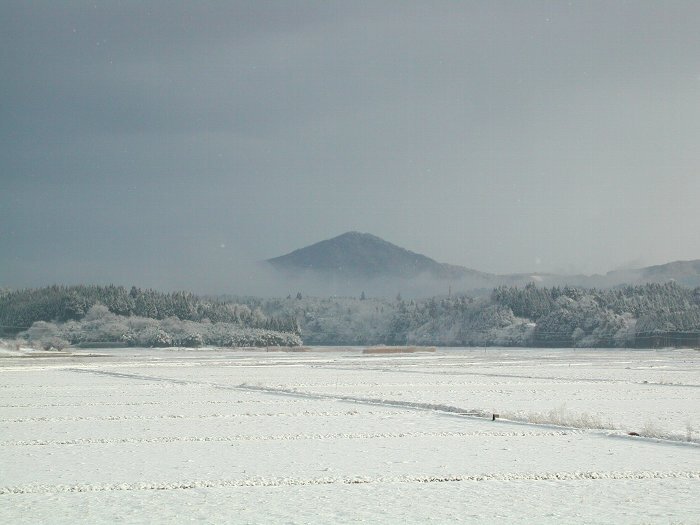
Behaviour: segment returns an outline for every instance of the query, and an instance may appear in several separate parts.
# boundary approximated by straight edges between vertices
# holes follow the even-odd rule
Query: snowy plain
[[[429,353],[364,355],[360,349],[314,348],[311,352],[296,353],[210,349],[118,349],[59,354],[0,351],[0,523],[168,523],[188,521],[242,523],[447,523],[700,523],[700,352],[693,350],[614,350],[479,348],[444,348]]]

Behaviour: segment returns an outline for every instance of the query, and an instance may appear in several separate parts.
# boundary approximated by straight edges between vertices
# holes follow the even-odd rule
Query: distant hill
[[[670,281],[674,281],[684,286],[691,287],[695,287],[700,286],[700,260],[692,260],[688,261],[676,261],[660,265],[656,265],[638,269],[607,272],[605,278],[614,282],[623,282],[632,284],[655,283],[661,283]]]
[[[293,275],[311,272],[322,274],[364,279],[387,278],[415,278],[422,275],[428,275],[437,279],[460,279],[466,276],[481,276],[488,278],[488,274],[457,266],[439,263],[424,255],[407,250],[368,233],[348,232],[337,237],[319,242],[307,247],[296,250],[286,255],[267,260],[277,270]]]
[[[334,238],[322,241],[266,261],[276,274],[292,286],[320,295],[356,295],[366,290],[376,296],[394,294],[398,291],[417,296],[440,295],[452,292],[487,293],[499,285],[522,286],[532,282],[543,286],[569,286],[607,288],[628,284],[662,283],[672,281],[687,287],[700,286],[700,260],[676,262],[636,269],[612,271],[604,275],[511,274],[499,275],[438,262],[426,256],[400,247],[368,233],[348,232]]]

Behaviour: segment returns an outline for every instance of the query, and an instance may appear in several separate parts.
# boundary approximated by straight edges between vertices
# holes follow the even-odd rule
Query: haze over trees
[[[349,232],[296,250],[288,254],[266,260],[264,266],[271,270],[268,280],[278,286],[305,290],[305,295],[326,296],[355,296],[359,290],[371,291],[373,296],[392,297],[400,289],[405,297],[422,298],[454,292],[468,295],[483,294],[500,286],[525,286],[531,282],[546,287],[610,288],[626,284],[639,285],[651,283],[661,284],[673,280],[684,286],[691,287],[700,286],[700,260],[678,261],[652,267],[612,271],[602,275],[571,275],[544,273],[495,274],[455,265],[440,263],[422,254],[405,249],[368,233]]]
[[[203,321],[232,323],[244,327],[291,331],[296,330],[290,320],[266,316],[260,311],[245,305],[202,298],[188,292],[166,293],[133,287],[129,290],[122,286],[79,285],[75,286],[53,286],[41,288],[6,291],[0,295],[0,324],[5,333],[13,333],[28,328],[34,321],[53,321],[62,322],[82,319],[91,307],[97,304],[104,305],[111,313],[123,316],[137,316],[161,320],[170,317],[199,322]]]
[[[129,290],[120,286],[52,286],[47,288],[4,291],[0,296],[0,327],[5,336],[19,335],[43,347],[61,348],[70,344],[110,342],[138,346],[293,346],[301,344],[294,320],[267,316],[260,310],[245,305],[203,299],[187,292],[163,293],[148,289],[144,290],[134,287]]]
[[[116,342],[138,346],[266,346],[307,344],[330,345],[388,345],[602,347],[700,346],[700,288],[690,289],[672,282],[603,290],[571,287],[500,286],[484,297],[448,296],[406,300],[399,293],[395,299],[369,297],[363,290],[358,298],[342,297],[316,298],[299,292],[286,298],[228,297],[206,299],[184,292],[168,293],[111,286],[52,287],[4,292],[0,296],[0,320],[6,335],[20,334],[31,341],[43,341],[50,346],[96,342]]]
[[[222,347],[279,346],[300,346],[301,340],[297,334],[242,326],[232,323],[219,322],[215,323],[181,320],[176,317],[169,317],[161,320],[136,316],[122,316],[112,313],[103,305],[97,304],[92,306],[81,320],[73,320],[62,323],[37,321],[27,330],[18,335],[30,344],[45,349],[62,349],[69,345],[102,346],[173,347],[187,347],[216,346]]]
[[[524,287],[500,286],[484,297],[455,296],[405,300],[398,296],[394,300],[383,298],[321,298],[305,297],[301,300],[248,298],[229,298],[261,310],[269,315],[291,317],[298,323],[305,344],[349,345],[394,344],[464,346],[485,345],[557,347],[627,347],[700,346],[700,288],[691,289],[672,283],[627,286],[609,290],[562,287],[543,288],[531,284]]]

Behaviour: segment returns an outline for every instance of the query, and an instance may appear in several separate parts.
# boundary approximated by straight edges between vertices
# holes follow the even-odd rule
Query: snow
[[[357,349],[316,348],[306,353],[272,353],[211,349],[100,349],[99,354],[0,354],[0,523],[162,523],[186,521],[254,523],[453,522],[482,523],[694,523],[700,515],[700,352],[690,350],[440,349],[435,353],[364,355]]]

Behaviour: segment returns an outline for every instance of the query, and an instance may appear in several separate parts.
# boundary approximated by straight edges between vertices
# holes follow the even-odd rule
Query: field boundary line
[[[576,431],[495,431],[476,431],[454,432],[450,431],[436,432],[419,431],[397,432],[358,432],[336,433],[297,433],[266,435],[240,434],[225,436],[159,436],[143,438],[84,438],[60,440],[17,440],[0,442],[0,447],[46,446],[103,445],[138,444],[161,444],[185,442],[201,443],[285,441],[314,440],[390,439],[413,438],[456,438],[479,437],[550,437],[567,436],[577,433]]]
[[[578,472],[503,473],[435,475],[409,475],[380,477],[360,476],[304,478],[260,477],[233,479],[173,481],[167,482],[140,482],[48,485],[44,484],[30,484],[0,487],[0,496],[23,494],[47,494],[125,491],[172,490],[180,490],[210,488],[271,487],[294,486],[375,484],[440,483],[506,481],[568,481],[623,480],[652,480],[677,479],[696,480],[700,479],[700,471],[598,471]]]

